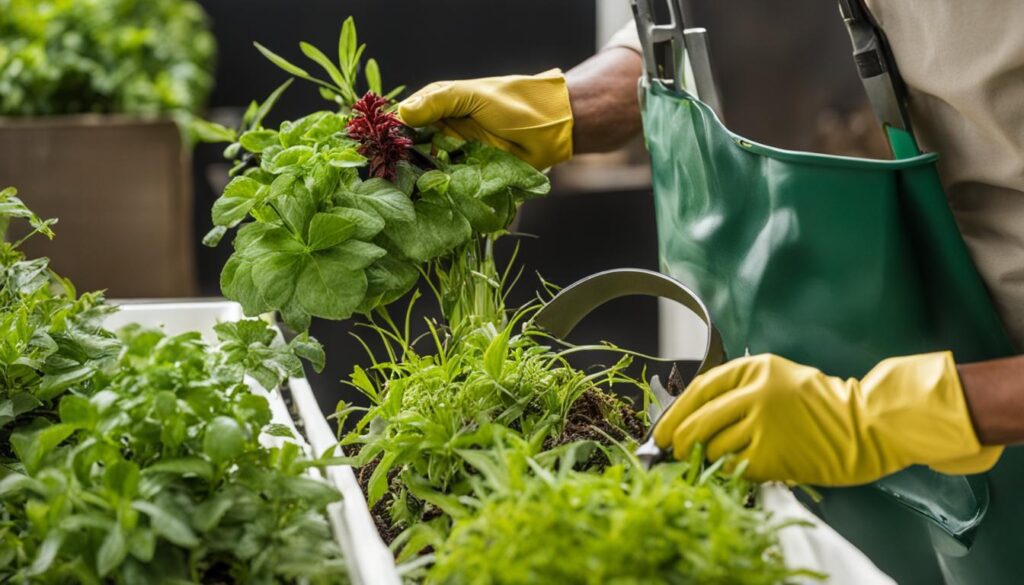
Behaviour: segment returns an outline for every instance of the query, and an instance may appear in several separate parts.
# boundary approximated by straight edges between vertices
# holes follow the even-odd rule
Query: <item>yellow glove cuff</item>
[[[1003,448],[982,446],[975,432],[952,353],[942,352],[888,359],[882,362],[862,380],[861,386],[868,422],[867,433],[894,447],[902,461],[927,465],[943,473],[956,474],[980,473],[991,468],[999,458]]]

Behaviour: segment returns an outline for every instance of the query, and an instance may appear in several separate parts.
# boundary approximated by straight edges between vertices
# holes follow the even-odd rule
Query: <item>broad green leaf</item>
[[[471,228],[467,220],[446,202],[440,199],[423,198],[415,202],[416,219],[412,222],[388,225],[383,232],[392,243],[407,257],[419,262],[424,262],[442,255],[468,240],[471,235]]]
[[[123,497],[129,498],[134,497],[138,490],[140,475],[140,471],[139,466],[135,463],[130,461],[120,460],[106,467],[103,477],[103,483],[105,488],[111,492]]]
[[[231,491],[220,491],[207,500],[203,502],[196,508],[192,518],[192,522],[196,529],[204,533],[208,532],[217,526],[221,521],[224,516],[236,502]]]
[[[300,306],[310,315],[330,319],[346,319],[354,313],[365,295],[367,285],[365,274],[361,271],[349,270],[335,257],[328,256],[321,252],[313,255],[307,263],[297,283],[295,298]]]
[[[245,219],[252,208],[263,200],[268,192],[267,188],[249,177],[235,177],[226,187],[222,196],[215,201],[212,211],[212,218],[214,225],[229,228],[235,227]]]
[[[49,400],[57,396],[66,390],[74,386],[87,381],[95,375],[95,368],[90,365],[80,365],[45,374],[36,392],[36,396],[41,400]]]
[[[338,213],[318,213],[312,218],[309,229],[308,246],[313,251],[322,250],[333,247],[349,239],[355,235],[359,227],[357,219],[350,214]]]
[[[280,306],[286,304],[292,297],[299,276],[304,269],[308,258],[305,254],[275,253],[263,257],[255,262],[252,269],[252,279],[259,291],[262,298],[272,306]]]
[[[302,334],[295,337],[289,344],[296,355],[308,361],[317,373],[322,372],[325,366],[326,360],[326,356],[323,346],[315,339],[306,334]]]
[[[306,138],[307,133],[313,129],[324,120],[337,119],[337,115],[326,111],[318,111],[293,121],[286,121],[281,123],[280,130],[280,142],[283,147],[288,148],[310,142]]]
[[[262,163],[261,167],[268,172],[277,175],[298,172],[301,168],[314,154],[313,149],[308,146],[300,145],[296,145],[285,149],[271,157],[265,157]]]
[[[76,431],[75,425],[61,424],[55,424],[35,431],[19,430],[12,433],[10,440],[14,451],[29,472],[34,473],[45,456]]]
[[[352,237],[364,240],[370,240],[382,231],[386,225],[384,221],[377,213],[370,213],[354,208],[336,207],[328,211],[331,215],[340,217],[351,222],[356,226]]]
[[[99,415],[96,407],[87,398],[74,395],[67,395],[60,401],[59,411],[61,422],[80,428],[87,429],[92,429],[96,424]]]
[[[200,545],[200,541],[187,523],[176,515],[155,504],[145,501],[137,500],[132,503],[132,508],[150,517],[150,525],[155,532],[172,543],[185,548],[194,548]]]
[[[272,199],[271,203],[279,214],[291,233],[304,242],[308,236],[309,225],[317,210],[317,202],[307,187],[293,175],[284,175],[273,182],[271,187]],[[267,233],[260,239],[265,243],[269,241]]]
[[[337,168],[352,168],[363,167],[368,164],[368,159],[359,153],[355,147],[347,147],[340,149],[335,149],[327,152],[323,155],[329,164]]]
[[[408,261],[397,258],[393,255],[388,255],[380,258],[366,269],[368,284],[367,297],[373,296],[378,298],[377,302],[384,304],[389,304],[401,297],[414,287],[420,276],[417,266]],[[369,310],[375,307],[366,307],[361,312]]]
[[[413,202],[405,194],[383,179],[374,178],[358,184],[351,189],[338,194],[339,205],[356,208],[368,212],[376,213],[387,222],[413,222],[416,218],[416,213]]]
[[[247,441],[246,432],[236,420],[230,417],[218,416],[206,425],[203,440],[203,451],[214,463],[225,463],[239,456],[245,451]]]
[[[438,170],[431,170],[418,177],[417,186],[421,192],[432,192],[438,195],[443,196],[448,193],[448,189],[452,179],[448,174]]]
[[[280,140],[277,132],[270,130],[251,130],[242,134],[238,139],[242,146],[247,150],[254,153],[260,153],[272,146],[280,145]]]
[[[374,244],[358,240],[350,240],[316,253],[315,257],[337,269],[351,271],[360,271],[366,268],[376,261],[386,256],[386,250]]]

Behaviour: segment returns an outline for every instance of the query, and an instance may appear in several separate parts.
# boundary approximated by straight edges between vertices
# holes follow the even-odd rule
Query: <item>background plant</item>
[[[190,0],[0,0],[0,116],[45,116],[86,113],[154,115],[178,111],[195,112],[202,106],[212,86],[212,71],[215,46],[205,15],[197,2]]]

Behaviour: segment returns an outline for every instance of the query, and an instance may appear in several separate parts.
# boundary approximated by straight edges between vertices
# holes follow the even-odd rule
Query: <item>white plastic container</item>
[[[769,484],[761,487],[760,499],[763,506],[772,513],[775,520],[799,519],[806,524],[784,529],[780,536],[780,545],[789,567],[809,569],[829,575],[825,581],[810,579],[796,581],[801,584],[848,585],[894,585],[894,581],[877,569],[866,556],[803,507],[785,486]],[[397,571],[393,555],[379,536],[364,495],[350,466],[334,466],[326,469],[327,478],[342,492],[343,500],[328,507],[328,516],[335,536],[344,553],[352,582],[356,585],[401,585],[402,581]],[[237,303],[220,300],[162,302],[136,301],[112,301],[122,309],[107,319],[106,326],[113,330],[131,323],[163,328],[169,334],[174,335],[190,331],[200,331],[210,342],[215,341],[212,327],[219,322],[240,320],[245,316]],[[288,425],[310,454],[317,456],[334,447],[337,441],[316,400],[306,378],[292,378],[288,384],[296,412],[290,413],[279,391],[269,393],[253,383],[254,391],[270,399],[275,422]],[[303,422],[308,445],[294,426],[295,419]],[[263,436],[269,442],[283,440],[275,437]]]
[[[334,466],[326,469],[326,477],[342,492],[343,500],[328,507],[327,513],[334,535],[344,554],[353,585],[401,585],[401,580],[396,569],[393,555],[380,537],[369,511],[366,500],[350,466]],[[209,341],[216,341],[212,328],[219,322],[236,321],[245,318],[241,308],[237,303],[220,300],[158,302],[144,301],[113,301],[121,310],[107,318],[105,327],[115,330],[131,323],[163,328],[170,336],[197,330]],[[273,422],[290,426],[298,441],[311,456],[319,456],[336,445],[337,441],[316,400],[308,381],[304,378],[292,378],[287,382],[296,413],[290,412],[279,391],[267,392],[256,383],[249,383],[254,392],[269,399],[273,415]],[[260,439],[269,446],[285,439],[264,435]],[[302,420],[306,438],[296,429],[295,420]]]

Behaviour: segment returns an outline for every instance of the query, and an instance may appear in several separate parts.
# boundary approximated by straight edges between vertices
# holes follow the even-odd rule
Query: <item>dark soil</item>
[[[384,542],[390,545],[402,531],[401,527],[393,526],[389,516],[388,510],[397,493],[402,489],[398,477],[400,468],[392,468],[388,475],[388,489],[384,496],[371,508],[370,512],[379,533]],[[359,469],[357,480],[364,494],[368,493],[368,482],[380,460],[380,456]]]
[[[625,402],[612,395],[595,388],[584,392],[571,406],[562,435],[556,439],[552,437],[546,441],[544,447],[548,449],[578,441],[593,441],[607,446],[612,441],[623,441],[629,438],[640,440],[644,434],[643,418]],[[578,464],[576,468],[600,470],[610,462],[602,451],[595,451],[587,460]]]

